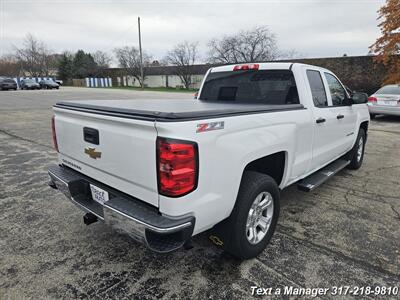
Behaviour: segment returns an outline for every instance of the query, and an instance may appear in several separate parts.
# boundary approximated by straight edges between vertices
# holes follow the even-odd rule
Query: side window
[[[332,75],[328,73],[325,73],[325,75],[330,91],[332,99],[332,105],[335,106],[339,106],[343,105],[343,101],[347,98],[346,93],[343,87],[337,79],[337,78]]]
[[[314,104],[317,107],[324,107],[328,106],[327,98],[324,85],[319,71],[311,70],[307,70],[307,75],[311,90]]]

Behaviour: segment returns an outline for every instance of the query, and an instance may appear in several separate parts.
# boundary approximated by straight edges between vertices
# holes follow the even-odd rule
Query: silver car
[[[377,115],[395,115],[400,116],[400,84],[393,84],[384,86],[368,98],[368,105],[371,118],[373,118]]]

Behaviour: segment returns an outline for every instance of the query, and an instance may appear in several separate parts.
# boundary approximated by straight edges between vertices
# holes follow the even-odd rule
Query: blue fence
[[[110,78],[86,78],[86,87],[112,87],[112,79]]]

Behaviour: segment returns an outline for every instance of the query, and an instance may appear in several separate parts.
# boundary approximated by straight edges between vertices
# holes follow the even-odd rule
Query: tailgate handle
[[[84,127],[83,130],[84,141],[94,144],[99,145],[99,133],[97,129],[86,127]]]

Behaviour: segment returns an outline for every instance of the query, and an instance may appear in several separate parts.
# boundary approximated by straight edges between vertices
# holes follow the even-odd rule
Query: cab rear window
[[[290,70],[243,70],[239,71],[213,72],[208,75],[201,91],[199,99],[206,101],[244,102],[253,103],[262,103],[274,105],[295,104],[299,104],[299,98],[296,83],[293,74]]]

